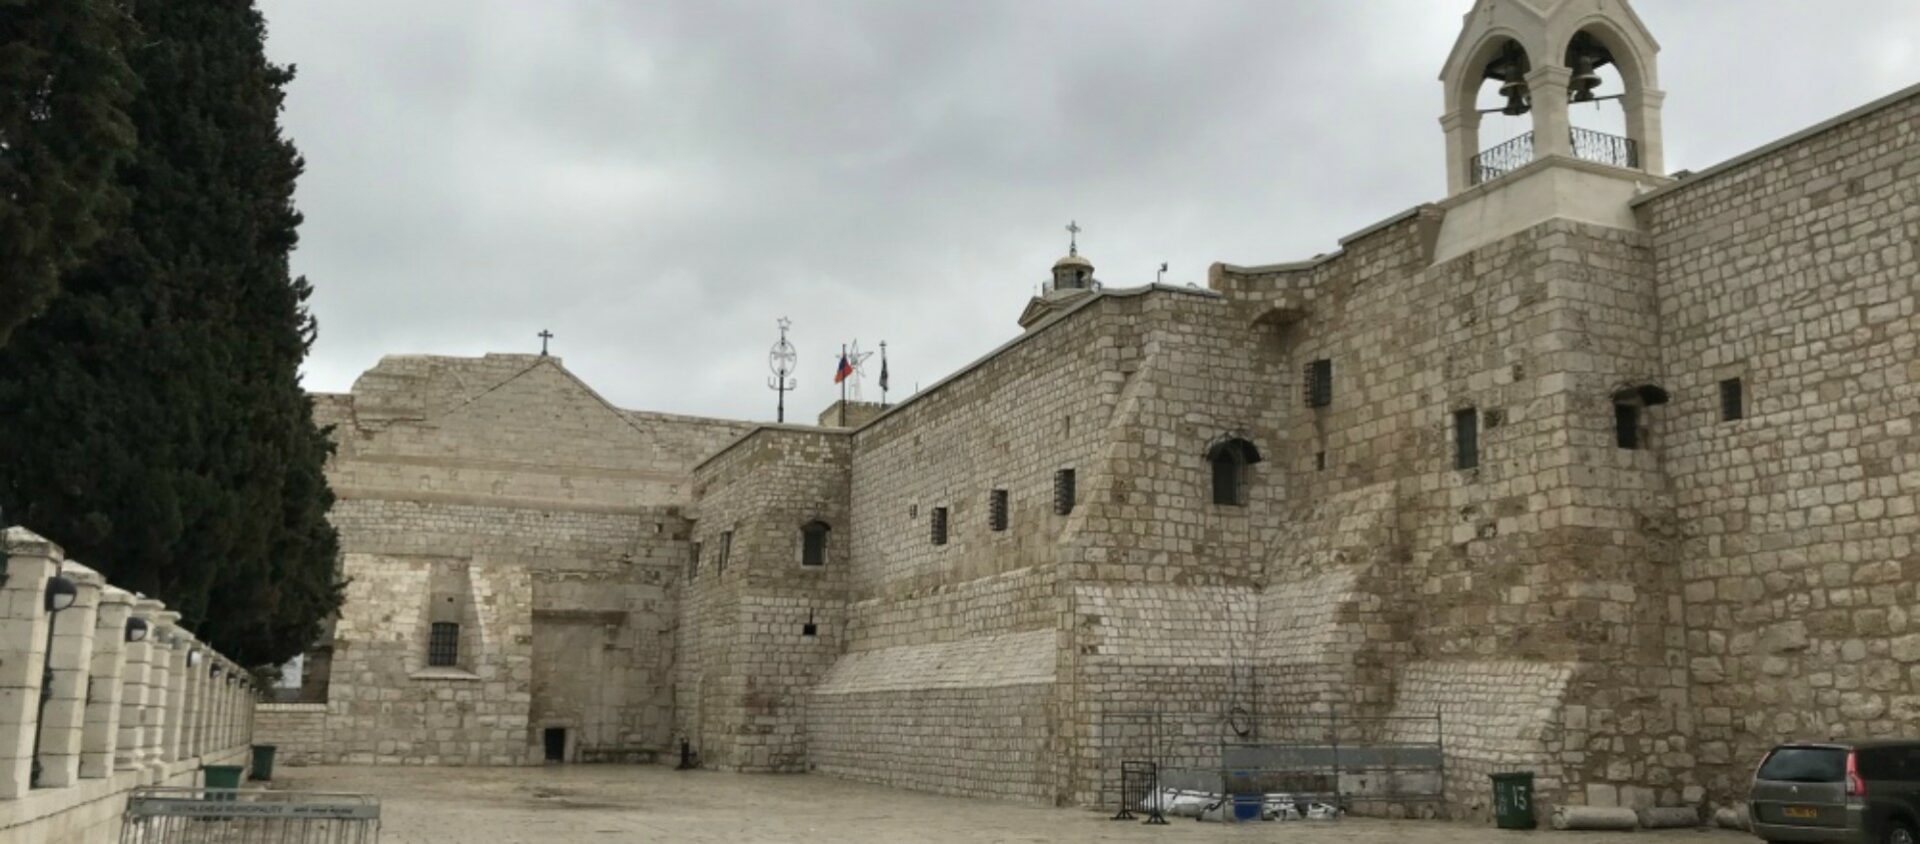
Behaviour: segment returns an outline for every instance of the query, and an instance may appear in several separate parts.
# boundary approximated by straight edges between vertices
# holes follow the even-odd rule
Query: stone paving
[[[383,844],[416,844],[483,841],[489,844],[547,844],[551,842],[825,842],[829,844],[984,842],[1040,842],[1281,841],[1314,844],[1537,842],[1544,844],[1579,841],[1643,844],[1743,844],[1757,840],[1734,832],[1694,830],[1627,833],[1504,832],[1478,825],[1437,822],[1391,822],[1362,819],[1227,826],[1180,820],[1162,828],[1107,820],[1103,813],[997,801],[937,796],[867,785],[814,775],[745,775],[703,771],[683,773],[651,766],[571,766],[544,768],[461,768],[329,767],[286,768],[278,772],[275,788],[372,793],[384,803]]]

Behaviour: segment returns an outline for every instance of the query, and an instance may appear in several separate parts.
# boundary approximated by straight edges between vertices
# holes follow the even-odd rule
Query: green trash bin
[[[1533,795],[1533,772],[1509,772],[1490,774],[1494,793],[1494,811],[1497,828],[1523,830],[1536,828]]]
[[[220,765],[203,765],[204,787],[208,789],[239,789],[244,770],[243,766]],[[230,793],[209,796],[215,800],[231,800],[234,796]]]
[[[271,781],[277,747],[273,745],[253,745],[252,750],[252,770],[249,779],[257,781]]]

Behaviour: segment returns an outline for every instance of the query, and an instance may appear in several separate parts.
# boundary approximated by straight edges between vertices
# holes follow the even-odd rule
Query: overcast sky
[[[590,2],[586,0],[263,0],[273,60],[298,65],[283,121],[308,163],[296,197],[305,217],[294,268],[313,282],[321,335],[305,370],[309,389],[341,392],[384,354],[537,352],[542,328],[569,368],[623,407],[770,420],[775,409],[765,360],[780,316],[791,317],[800,370],[788,418],[809,421],[836,396],[830,377],[841,342],[888,340],[896,401],[1016,335],[1015,317],[1066,247],[1065,223],[1079,220],[1082,249],[1109,287],[1148,283],[1163,260],[1171,283],[1204,283],[1208,264],[1294,261],[1337,248],[1338,237],[1445,193],[1439,71],[1469,0],[1183,0],[1163,2],[984,0]],[[1635,6],[1660,42],[1668,168],[1700,169],[1920,80],[1920,3],[1907,0],[1644,0]]]

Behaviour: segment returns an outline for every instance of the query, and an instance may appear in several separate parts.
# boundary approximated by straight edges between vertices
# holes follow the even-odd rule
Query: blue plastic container
[[[1235,794],[1233,798],[1233,816],[1236,821],[1243,822],[1260,820],[1262,815],[1263,801],[1263,794]]]

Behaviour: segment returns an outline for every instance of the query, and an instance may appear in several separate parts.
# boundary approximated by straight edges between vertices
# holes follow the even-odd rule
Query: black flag
[[[879,376],[879,383],[880,389],[884,392],[888,389],[889,377],[887,362],[883,352],[882,366]]]

